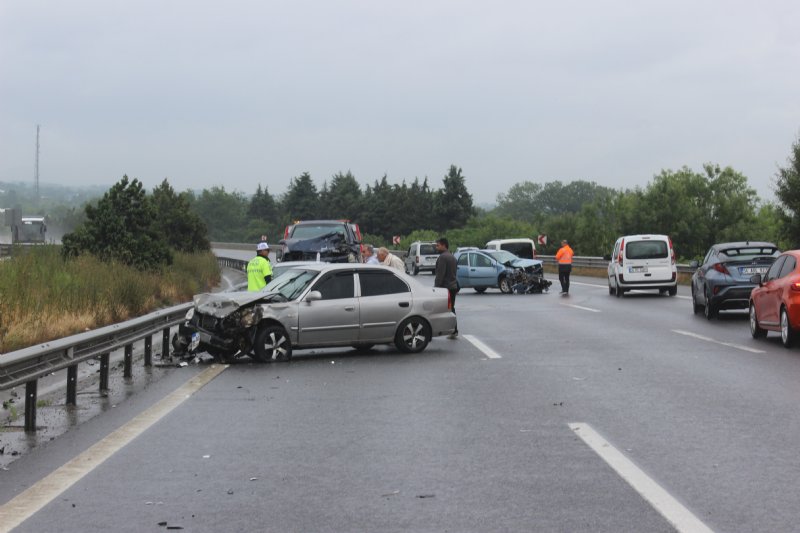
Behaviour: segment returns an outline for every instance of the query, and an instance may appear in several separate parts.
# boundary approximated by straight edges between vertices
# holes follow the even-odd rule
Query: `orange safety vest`
[[[559,249],[556,255],[556,259],[559,264],[571,264],[574,253],[569,245],[566,245]]]

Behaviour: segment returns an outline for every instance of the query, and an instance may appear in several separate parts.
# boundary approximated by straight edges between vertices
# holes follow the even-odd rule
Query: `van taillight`
[[[420,262],[420,257],[421,256],[417,255],[415,257],[415,262],[418,263]]]
[[[624,249],[624,245],[625,243],[624,238],[621,242],[620,247],[618,254],[618,261],[619,265],[623,265]]]
[[[672,238],[668,238],[671,258],[671,262],[674,266],[676,263],[676,258],[675,253],[671,239]]]

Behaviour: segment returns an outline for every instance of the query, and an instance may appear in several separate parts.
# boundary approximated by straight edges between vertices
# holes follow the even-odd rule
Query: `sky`
[[[659,171],[686,166],[699,171],[707,161],[744,172],[761,197],[770,199],[776,168],[784,165],[800,132],[800,3],[788,0],[770,2],[682,0],[666,2],[596,1],[328,1],[78,0],[0,0],[0,181],[33,181],[36,125],[41,125],[40,181],[67,185],[110,185],[126,174],[153,188],[166,177],[178,191],[219,186],[252,194],[259,183],[275,194],[284,193],[292,177],[308,171],[319,186],[336,173],[350,171],[364,186],[386,175],[391,183],[426,178],[436,188],[452,163],[461,167],[476,203],[489,203],[517,182],[585,179],[616,188],[643,186]]]

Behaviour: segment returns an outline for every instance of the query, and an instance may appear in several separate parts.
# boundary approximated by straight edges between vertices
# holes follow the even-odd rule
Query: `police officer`
[[[265,287],[272,279],[272,267],[269,258],[269,247],[266,242],[262,242],[257,245],[257,256],[248,262],[247,267],[248,287],[248,291],[259,291]]]

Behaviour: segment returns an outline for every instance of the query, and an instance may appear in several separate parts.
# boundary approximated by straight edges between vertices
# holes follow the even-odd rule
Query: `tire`
[[[264,363],[275,361],[283,362],[291,360],[292,350],[291,342],[286,332],[283,327],[276,325],[268,325],[260,329],[256,335],[254,343],[254,358],[258,361]]]
[[[486,287],[475,287],[474,290],[477,293],[482,294],[486,291]]]
[[[622,297],[624,293],[623,289],[620,288],[617,280],[615,278],[615,284],[614,293],[617,298],[621,298]]]
[[[659,294],[662,295],[666,294],[668,290],[669,289],[661,288],[663,289],[659,289]]]
[[[677,286],[673,287],[668,288],[667,292],[669,296],[673,296],[677,295]]]
[[[360,352],[371,350],[374,346],[374,344],[355,344],[351,347]]]
[[[757,318],[755,307],[751,302],[749,312],[750,331],[753,338],[757,339],[766,337],[767,331],[760,327]]]
[[[432,336],[431,332],[431,328],[427,321],[420,317],[409,317],[402,322],[398,328],[395,337],[395,345],[401,351],[407,353],[418,353],[424,350],[430,342]]]
[[[610,295],[614,296],[616,291],[614,290],[616,289],[609,284],[608,288],[609,292],[609,296]]]
[[[412,272],[413,275],[416,276],[419,274],[419,267],[416,265],[414,265]]]
[[[712,304],[708,295],[706,291],[704,310],[704,315],[709,321],[716,317],[718,312],[716,307]]]
[[[510,282],[506,276],[504,276],[499,279],[498,284],[500,291],[504,294],[509,294],[513,292],[513,290]]]
[[[782,306],[780,315],[781,337],[782,344],[786,348],[791,348],[795,343],[797,337],[797,333],[791,326],[786,308]]]

